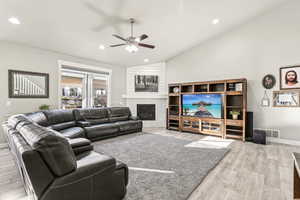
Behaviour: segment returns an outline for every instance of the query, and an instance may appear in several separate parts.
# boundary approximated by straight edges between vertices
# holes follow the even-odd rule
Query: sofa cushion
[[[49,124],[49,126],[56,124],[58,124],[66,122],[70,122],[75,121],[74,115],[72,110],[67,110],[59,109],[57,110],[52,110],[44,111],[44,115],[45,114]]]
[[[111,122],[124,121],[128,120],[130,118],[131,114],[130,109],[127,107],[111,107],[113,108],[109,108],[109,117]]]
[[[135,130],[139,129],[139,123],[141,122],[133,120],[129,120],[127,121],[116,122],[120,127],[120,132],[124,132],[128,131]]]
[[[71,139],[76,138],[84,138],[85,136],[85,132],[83,128],[79,127],[73,127],[69,128],[59,131],[62,135],[66,137]]]
[[[66,129],[71,128],[75,126],[76,126],[76,122],[74,121],[68,121],[70,122],[66,122],[50,125],[52,126],[48,126],[48,128],[50,128],[54,130],[59,131]]]
[[[88,109],[78,109],[74,110],[74,113],[76,121],[86,121],[90,123],[90,125],[100,124],[104,123],[109,122],[108,108],[90,108]]]
[[[88,127],[86,127],[84,128],[86,132],[87,138],[91,139],[94,138],[101,137],[112,136],[116,136],[119,131],[119,125],[115,123],[104,123],[106,124],[101,124]]]
[[[26,117],[32,121],[38,124],[38,125],[45,126],[45,127],[48,126],[48,122],[46,116],[43,112],[39,111],[40,112],[35,112],[26,114]]]
[[[39,152],[43,159],[47,164],[51,171],[57,176],[62,176],[71,172],[76,169],[76,158],[67,139],[57,132],[53,130],[42,127],[36,124],[27,124],[18,129],[19,131],[29,145],[35,150]]]

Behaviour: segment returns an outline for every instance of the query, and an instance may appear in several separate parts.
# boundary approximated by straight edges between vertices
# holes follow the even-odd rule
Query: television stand
[[[247,79],[231,79],[229,80],[225,80],[201,82],[177,83],[169,84],[168,89],[169,89],[167,123],[167,129],[188,132],[217,136],[225,138],[239,139],[245,141],[245,132],[247,105]],[[221,94],[222,98],[222,118],[217,118],[209,117],[189,116],[187,111],[183,109],[183,103],[182,103],[184,95],[196,95],[199,94]],[[233,113],[239,113],[238,116],[233,116]]]

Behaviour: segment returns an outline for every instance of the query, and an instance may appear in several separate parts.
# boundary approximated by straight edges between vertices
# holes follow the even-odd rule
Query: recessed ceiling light
[[[99,45],[99,49],[102,50],[104,50],[106,47],[103,45]]]
[[[10,23],[18,25],[21,24],[20,20],[18,18],[14,17],[10,17],[8,20]]]
[[[217,19],[217,18],[213,20],[212,23],[213,24],[215,25],[219,23],[220,21],[220,19]]]
[[[147,59],[144,59],[145,64],[146,63],[149,62],[149,59],[145,58]]]

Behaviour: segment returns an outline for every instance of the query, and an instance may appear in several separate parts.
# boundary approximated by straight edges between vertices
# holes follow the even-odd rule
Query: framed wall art
[[[271,89],[275,86],[276,82],[276,80],[275,76],[274,76],[270,74],[269,74],[265,76],[264,77],[262,81],[262,84],[265,89]]]
[[[300,103],[299,105],[300,99],[300,91],[274,91],[273,94],[273,106],[276,107],[300,107]]]
[[[300,89],[300,82],[299,78],[300,74],[300,66],[290,66],[288,67],[284,67],[280,68],[280,88],[281,90],[294,89]]]
[[[32,72],[15,70],[8,70],[9,90],[9,98],[49,98],[49,74],[36,72]]]
[[[158,76],[156,75],[135,75],[135,92],[158,92],[158,84],[159,84],[158,80]]]

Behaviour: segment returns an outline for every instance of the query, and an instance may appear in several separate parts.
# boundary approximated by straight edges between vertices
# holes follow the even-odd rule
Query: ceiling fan
[[[127,38],[124,38],[118,35],[114,34],[112,35],[115,37],[125,42],[121,44],[111,45],[109,46],[112,47],[126,46],[125,49],[131,53],[134,53],[138,51],[138,46],[146,48],[154,49],[156,47],[153,45],[142,43],[140,42],[148,38],[148,35],[144,34],[138,37],[134,37],[133,34],[133,25],[135,22],[136,21],[132,18],[130,19],[131,27],[131,36]]]

